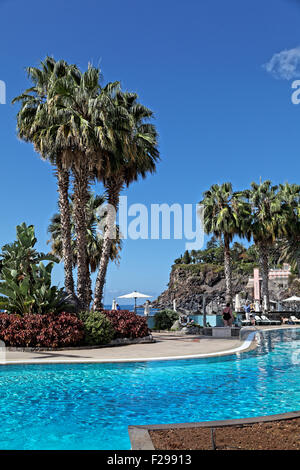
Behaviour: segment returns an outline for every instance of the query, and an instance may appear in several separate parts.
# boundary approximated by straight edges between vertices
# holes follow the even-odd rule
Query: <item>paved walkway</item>
[[[197,336],[183,337],[175,335],[162,333],[153,334],[156,343],[125,345],[127,346],[110,347],[94,349],[79,349],[59,351],[28,352],[16,351],[6,351],[6,363],[31,363],[76,362],[107,362],[130,361],[135,360],[166,358],[198,355],[216,353],[231,350],[240,346],[241,342],[237,339],[221,339],[205,338]]]
[[[242,342],[237,338],[222,339],[209,337],[197,336],[180,336],[170,333],[152,333],[156,343],[125,345],[127,346],[109,347],[94,349],[79,349],[59,351],[30,352],[14,351],[6,351],[5,364],[28,363],[56,363],[109,362],[121,362],[153,360],[192,357],[201,357],[234,353],[237,349],[240,350],[248,348],[250,343],[246,344]],[[270,327],[267,329],[277,329],[277,327]],[[4,359],[0,357],[0,363]]]

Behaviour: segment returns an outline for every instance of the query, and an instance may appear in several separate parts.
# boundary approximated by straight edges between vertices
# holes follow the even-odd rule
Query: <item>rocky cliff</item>
[[[172,266],[168,287],[152,304],[153,308],[173,308],[173,300],[176,299],[176,306],[179,311],[196,313],[202,310],[203,294],[206,294],[206,304],[209,310],[217,311],[219,306],[225,302],[225,285],[224,270],[222,266],[202,263],[204,264],[176,264]],[[283,288],[273,280],[269,282],[270,299],[275,301],[284,299],[293,295],[300,296],[300,280],[291,275],[290,284],[288,288]],[[252,274],[252,270],[244,270],[240,268],[234,270],[232,276],[233,294],[241,293],[243,298],[247,296],[251,300],[252,291],[246,288],[249,278]]]
[[[182,265],[172,265],[168,288],[151,304],[155,308],[173,308],[173,299],[176,299],[176,305],[179,311],[196,312],[202,309],[203,294],[206,294],[206,304],[209,305],[213,301],[213,308],[217,308],[217,303],[222,304],[225,300],[225,285],[224,272],[223,268],[215,265],[205,264],[198,264]],[[244,292],[246,293],[246,286],[249,278],[249,274],[238,272],[233,272],[233,294]]]

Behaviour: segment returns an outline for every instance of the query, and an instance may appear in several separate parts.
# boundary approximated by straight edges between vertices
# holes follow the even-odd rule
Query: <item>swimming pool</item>
[[[218,358],[152,362],[104,364],[78,364],[12,365],[0,366],[0,410],[1,418],[0,449],[130,449],[127,425],[185,422],[248,417],[300,410],[300,329],[289,329],[259,334],[259,345],[257,349],[246,353]]]

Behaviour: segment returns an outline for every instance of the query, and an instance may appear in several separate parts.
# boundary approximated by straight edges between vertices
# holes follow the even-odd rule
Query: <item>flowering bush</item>
[[[38,314],[26,314],[22,316],[15,314],[0,314],[0,338],[7,346],[22,347],[49,347],[53,348],[75,346],[80,344],[84,337],[84,326],[81,320],[76,315],[67,313],[61,313],[59,314],[40,315]]]
[[[146,319],[132,312],[125,310],[114,311],[110,311],[106,310],[104,312],[111,322],[115,331],[114,338],[129,338],[133,339],[136,338],[140,338],[148,335],[149,331]]]

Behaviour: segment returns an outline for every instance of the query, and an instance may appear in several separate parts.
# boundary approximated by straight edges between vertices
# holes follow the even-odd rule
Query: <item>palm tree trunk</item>
[[[89,175],[86,163],[83,161],[77,166],[74,165],[72,169],[74,180],[73,186],[74,188],[74,222],[76,234],[77,254],[77,294],[79,302],[79,306],[80,310],[87,310],[87,274],[86,265],[87,259],[86,247],[87,241],[86,236],[87,232],[86,221],[86,209],[88,198],[88,191]]]
[[[297,264],[298,276],[300,279],[300,258],[298,255],[297,257],[297,261],[296,259]]]
[[[231,303],[232,301],[232,279],[231,262],[230,243],[227,237],[225,235],[224,240],[224,267],[225,275],[226,297],[226,302]]]
[[[268,246],[264,244],[260,243],[258,247],[259,255],[259,261],[261,273],[262,281],[262,296],[263,308],[265,309],[264,305],[265,305],[264,299],[266,298],[266,302],[267,312],[269,309],[269,259]]]
[[[103,308],[103,294],[107,270],[111,252],[111,247],[113,238],[116,234],[115,230],[116,216],[119,204],[119,197],[122,186],[123,185],[122,180],[116,179],[112,179],[105,184],[108,196],[108,203],[110,208],[115,210],[108,210],[106,224],[106,228],[104,232],[103,244],[99,268],[96,280],[94,297],[93,310],[95,311]]]
[[[110,230],[106,230],[105,232],[102,251],[101,256],[100,267],[98,271],[95,287],[95,291],[93,309],[95,311],[103,308],[103,292],[105,283],[111,248],[111,244],[112,242],[110,238],[106,235]]]
[[[206,327],[207,326],[207,322],[206,307],[206,296],[207,295],[203,294],[202,298],[202,302],[203,318],[203,327]]]
[[[74,288],[73,269],[73,256],[71,242],[71,221],[69,201],[69,171],[63,168],[60,162],[57,162],[57,176],[58,182],[59,204],[61,223],[62,252],[64,264],[65,285],[65,289],[68,294],[75,296]]]
[[[89,309],[92,299],[92,284],[91,280],[89,264],[88,259],[86,261],[86,305],[88,309]]]

